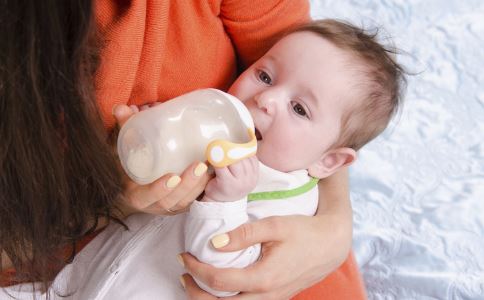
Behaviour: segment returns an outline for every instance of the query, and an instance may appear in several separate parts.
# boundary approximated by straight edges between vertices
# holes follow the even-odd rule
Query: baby
[[[256,261],[260,255],[260,245],[235,252],[221,252],[214,250],[225,245],[224,233],[252,220],[277,215],[315,215],[318,203],[317,179],[325,178],[356,161],[356,151],[383,131],[398,108],[401,100],[401,91],[404,81],[403,68],[394,61],[392,51],[386,49],[375,41],[375,37],[354,26],[334,20],[321,20],[304,25],[292,31],[277,42],[266,54],[243,73],[228,91],[245,103],[253,118],[258,142],[257,157],[247,158],[233,165],[215,170],[216,175],[207,185],[203,199],[192,204],[185,227],[185,248],[201,261],[222,268],[234,267],[243,268]],[[214,291],[198,281],[201,287],[217,296],[232,296],[237,291]]]

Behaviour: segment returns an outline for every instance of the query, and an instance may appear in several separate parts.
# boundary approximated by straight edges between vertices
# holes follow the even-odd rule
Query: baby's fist
[[[205,189],[205,194],[204,201],[212,201],[227,202],[240,200],[252,191],[255,187],[257,183],[259,170],[259,164],[256,156],[252,156],[229,166],[221,168],[215,168],[215,172],[216,176],[210,180]]]

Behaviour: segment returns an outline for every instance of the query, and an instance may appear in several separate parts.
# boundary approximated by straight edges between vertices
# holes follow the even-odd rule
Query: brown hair
[[[404,68],[397,63],[394,58],[397,53],[396,49],[389,47],[385,47],[378,43],[376,39],[377,33],[371,34],[360,28],[345,22],[331,19],[309,22],[296,28],[290,33],[305,31],[312,32],[331,42],[336,46],[351,53],[365,65],[364,80],[361,84],[364,95],[362,101],[357,101],[354,107],[345,113],[343,117],[340,137],[333,147],[348,147],[358,150],[384,130],[398,109],[401,104],[403,91],[406,85]]]
[[[2,43],[0,51],[0,253],[6,253],[17,271],[17,281],[40,281],[44,283],[44,289],[67,260],[60,255],[60,249],[73,243],[95,228],[100,216],[112,216],[116,200],[122,189],[122,179],[113,150],[107,143],[107,136],[93,94],[93,75],[96,65],[95,34],[91,1],[79,0],[53,1],[19,1],[13,0],[0,3],[0,39]]]

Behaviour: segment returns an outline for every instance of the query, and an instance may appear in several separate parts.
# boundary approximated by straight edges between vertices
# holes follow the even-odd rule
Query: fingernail
[[[194,170],[194,174],[196,177],[200,177],[201,176],[206,172],[208,167],[207,166],[207,165],[203,163],[199,163],[195,169]]]
[[[182,267],[185,267],[185,265],[182,257],[179,253],[177,256],[178,263],[179,262]]]
[[[168,181],[166,183],[166,187],[171,189],[175,187],[181,182],[181,178],[177,175],[175,175],[168,179]]]
[[[185,288],[186,290],[186,286],[185,281],[182,275],[181,277],[180,275],[179,280],[184,290]]]
[[[225,233],[212,237],[211,242],[214,248],[218,249],[219,248],[226,246],[230,241],[229,235]]]

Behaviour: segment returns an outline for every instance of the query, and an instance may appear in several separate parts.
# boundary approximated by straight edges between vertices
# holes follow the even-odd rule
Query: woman
[[[180,178],[166,176],[148,186],[141,187],[124,179],[105,137],[114,128],[115,120],[111,113],[116,104],[140,105],[155,101],[163,101],[197,88],[206,87],[226,88],[236,76],[237,71],[258,58],[271,44],[271,38],[284,29],[308,18],[308,4],[304,1],[264,1],[256,5],[251,1],[215,1],[208,3],[177,1],[99,1],[94,3],[96,22],[92,18],[92,2],[71,0],[21,4],[11,1],[2,3],[2,41],[8,41],[2,48],[1,63],[1,132],[3,142],[0,147],[0,196],[2,271],[13,265],[19,281],[47,283],[79,249],[67,246],[105,224],[106,219],[119,220],[134,212],[140,211],[156,214],[173,214],[183,210],[202,192],[208,177],[205,164],[193,163]],[[183,261],[188,271],[211,285],[219,284],[248,292],[240,297],[286,298],[315,283],[337,267],[346,257],[351,243],[351,209],[349,204],[347,174],[343,173],[322,182],[320,208],[315,218],[273,218],[246,225],[229,233],[230,243],[224,250],[239,248],[258,242],[264,243],[264,258],[252,269],[231,273],[227,270],[215,270],[199,263],[187,254],[183,254]],[[192,297],[208,297],[186,276],[187,292]],[[122,105],[113,111],[121,123],[129,114]],[[90,78],[96,67],[95,98]],[[301,251],[307,249],[313,256],[311,260],[301,257]],[[285,261],[294,261],[292,269],[281,269]],[[281,236],[271,236],[273,226],[280,228]],[[96,48],[100,50],[101,63],[96,66]],[[56,254],[61,247],[68,256]]]

